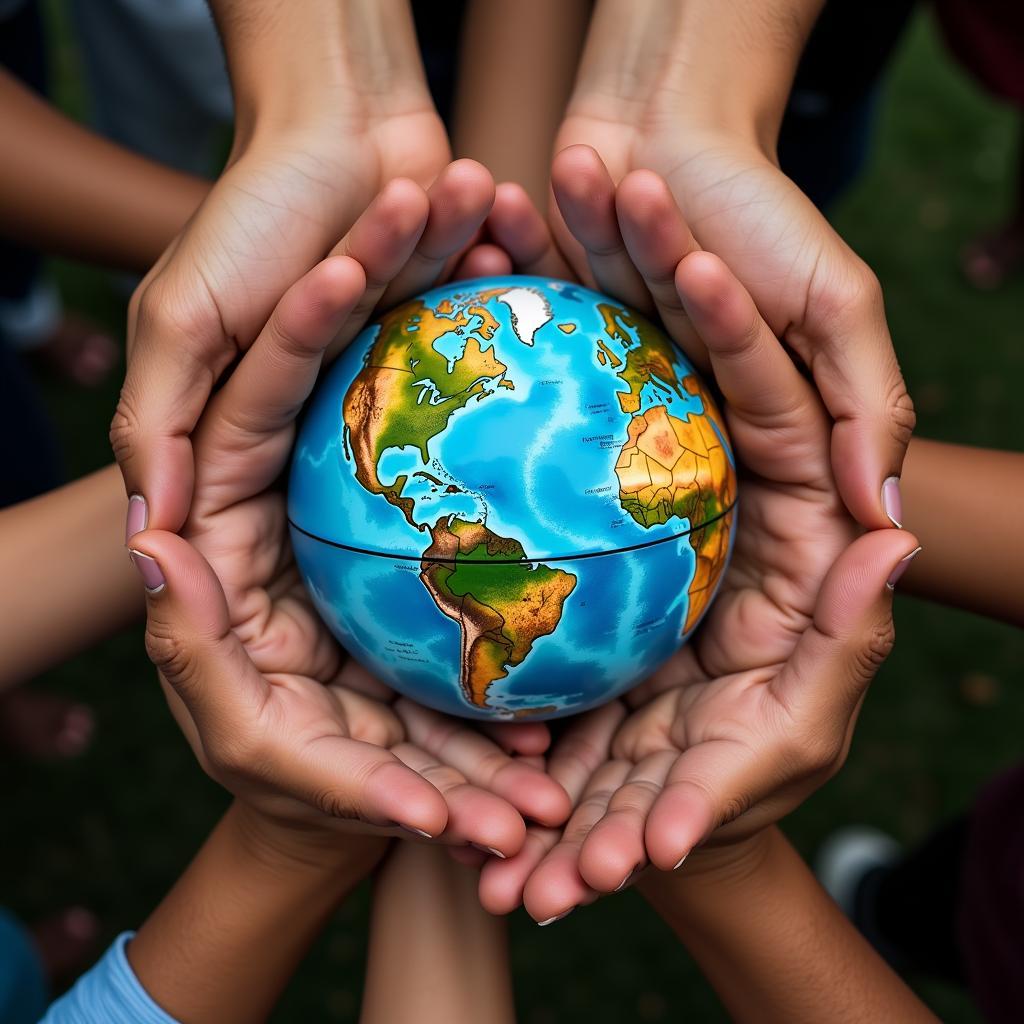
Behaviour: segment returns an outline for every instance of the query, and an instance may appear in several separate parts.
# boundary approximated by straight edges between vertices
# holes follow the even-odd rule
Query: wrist
[[[285,876],[293,880],[301,874],[315,879],[336,881],[340,889],[347,889],[365,877],[384,853],[389,840],[376,836],[348,833],[326,827],[296,824],[271,817],[240,800],[235,800],[223,821],[239,849],[262,869],[275,876]]]
[[[745,838],[728,844],[700,846],[691,853],[680,868],[672,872],[651,871],[644,875],[638,885],[642,892],[658,903],[667,895],[674,899],[685,899],[692,895],[702,898],[715,898],[712,893],[739,890],[763,876],[779,843],[785,841],[776,827],[772,826],[760,830]]]
[[[296,4],[290,0],[211,0],[224,43],[235,102],[235,152],[254,139],[275,138],[280,134],[311,131],[337,135],[361,131],[379,112],[407,104],[411,95],[418,102],[429,97],[407,0],[353,0]]]

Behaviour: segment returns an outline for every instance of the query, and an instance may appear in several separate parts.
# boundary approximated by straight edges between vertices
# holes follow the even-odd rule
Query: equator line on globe
[[[450,713],[479,718],[555,717],[599,705],[638,682],[686,641],[713,597],[728,560],[735,515],[736,475],[724,422],[712,398],[681,351],[657,327],[613,300],[566,281],[509,276],[453,283],[405,303],[362,332],[326,375],[312,399],[296,445],[290,482],[289,517],[296,560],[322,617],[344,646],[384,681],[421,702]]]

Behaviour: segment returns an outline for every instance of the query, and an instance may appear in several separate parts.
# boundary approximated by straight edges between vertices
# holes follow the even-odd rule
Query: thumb
[[[720,739],[694,745],[679,755],[648,818],[644,838],[651,861],[662,871],[678,866],[693,847],[715,831],[797,780],[810,780],[837,767],[845,757],[856,715],[867,687],[893,645],[892,588],[919,549],[915,538],[905,532],[881,530],[862,536],[843,552],[825,578],[816,605],[813,621],[801,636],[786,664],[768,685],[784,713],[773,717],[756,745]]]
[[[148,527],[170,530],[179,530],[188,515],[194,483],[194,461],[191,436],[215,383],[237,353],[236,344],[225,336],[216,305],[201,298],[207,294],[203,289],[178,282],[174,289],[158,276],[141,283],[132,299],[129,316],[130,340],[127,372],[108,435],[123,476],[130,500],[126,528],[127,538]]]
[[[205,744],[229,741],[243,722],[254,721],[269,692],[269,684],[259,672],[231,628],[224,591],[211,566],[191,544],[173,533],[148,529],[132,537],[129,554],[144,582],[147,608],[146,648],[150,658],[187,708]]]
[[[146,644],[149,655],[194,721],[201,752],[214,777],[232,789],[241,781],[243,799],[248,786],[275,789],[332,816],[359,819],[375,825],[401,825],[421,835],[435,836],[444,830],[448,815],[446,803],[436,788],[382,747],[348,738],[343,722],[325,721],[313,740],[301,740],[302,725],[309,725],[310,710],[295,703],[302,700],[302,679],[274,715],[269,713],[277,686],[288,686],[286,677],[273,686],[257,669],[233,631],[222,586],[204,557],[182,537],[161,531],[145,531],[132,538],[130,555],[145,583],[147,606]],[[312,715],[330,715],[315,702]],[[298,711],[303,722],[288,719]]]
[[[920,550],[916,537],[905,531],[881,530],[862,535],[841,554],[824,579],[816,604],[812,623],[800,638],[786,664],[772,684],[775,695],[797,722],[819,723],[829,717],[843,727],[858,706],[869,683],[891,650],[895,639],[891,596],[899,578]]]

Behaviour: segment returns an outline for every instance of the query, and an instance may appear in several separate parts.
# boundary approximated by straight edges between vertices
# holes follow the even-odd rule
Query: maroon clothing
[[[990,1024],[1020,1024],[1024,1019],[1024,762],[987,784],[972,809],[960,889],[958,921],[959,944],[970,988]]]
[[[1024,2],[1020,0],[934,0],[939,20],[948,45],[959,61],[983,85],[996,95],[1024,108]]]

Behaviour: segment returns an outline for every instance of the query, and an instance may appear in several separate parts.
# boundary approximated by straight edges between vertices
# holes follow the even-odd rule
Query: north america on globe
[[[552,717],[597,705],[638,681],[684,642],[709,605],[728,559],[736,493],[735,470],[721,415],[691,366],[659,328],[613,301],[569,282],[511,276],[452,284],[397,307],[356,339],[319,388],[301,431],[293,465],[288,508],[296,556],[321,615],[346,647],[388,683],[433,707],[473,717]]]

